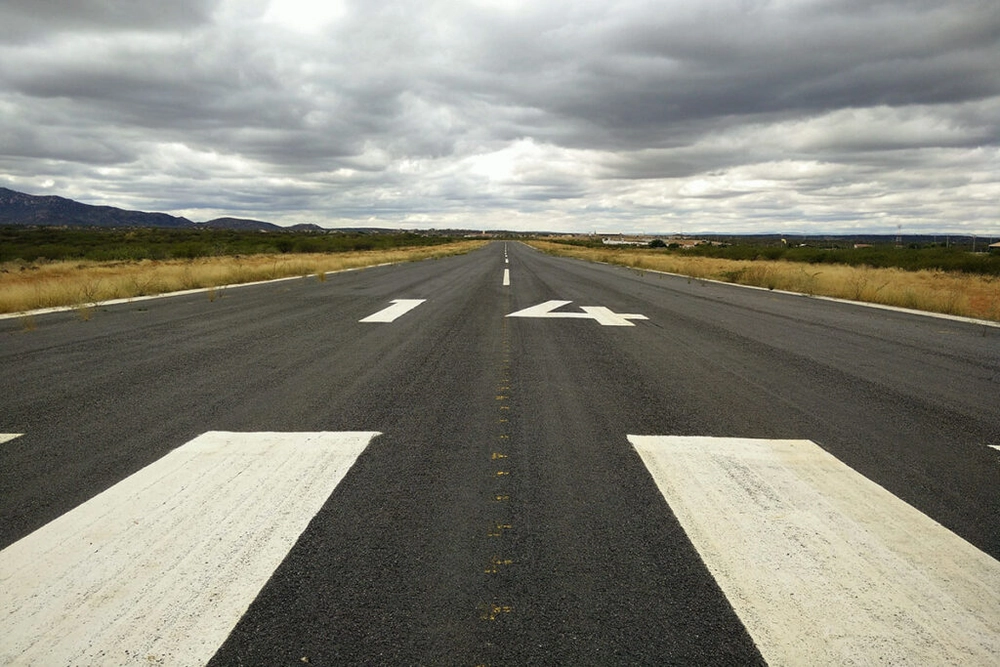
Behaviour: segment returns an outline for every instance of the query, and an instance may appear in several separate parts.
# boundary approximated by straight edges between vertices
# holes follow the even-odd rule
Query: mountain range
[[[59,196],[37,196],[0,187],[0,225],[94,227],[149,227],[183,229],[225,229],[274,232],[289,231],[327,231],[322,227],[312,224],[301,224],[290,227],[284,227],[264,221],[224,217],[201,223],[194,222],[186,218],[163,213],[135,211],[108,206],[89,205]]]

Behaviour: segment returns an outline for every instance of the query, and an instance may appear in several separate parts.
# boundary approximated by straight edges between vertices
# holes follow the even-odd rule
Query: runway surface
[[[0,639],[0,662],[39,659],[181,664],[765,664],[842,664],[845,658],[996,664],[1000,647],[1000,329],[552,257],[517,243],[495,242],[469,255],[240,288],[97,308],[88,322],[71,312],[37,316],[34,331],[22,331],[17,319],[0,321],[0,576],[5,590],[32,573],[31,590],[2,604],[3,626],[23,628]],[[75,609],[110,608],[124,576],[144,590],[189,592],[156,604],[181,610],[149,631],[119,614],[81,640],[65,634]],[[238,576],[251,536],[294,525],[261,576]],[[80,582],[123,553],[132,564]],[[293,521],[283,499],[300,494],[305,515]],[[176,564],[195,551],[204,556],[190,568]],[[118,507],[134,509],[134,519],[122,522]],[[930,594],[887,596],[886,588]]]

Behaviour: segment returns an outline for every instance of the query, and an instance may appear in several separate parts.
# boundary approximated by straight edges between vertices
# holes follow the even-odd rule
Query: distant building
[[[683,239],[671,238],[667,244],[671,247],[679,247],[683,249],[688,249],[708,243],[707,241],[698,239]]]
[[[605,237],[601,238],[604,245],[624,246],[647,246],[652,239],[651,237],[643,237],[633,236],[627,237],[624,235],[614,235],[616,236]]]

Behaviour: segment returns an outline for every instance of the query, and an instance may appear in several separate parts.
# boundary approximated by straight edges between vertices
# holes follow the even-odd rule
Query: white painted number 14
[[[635,326],[630,320],[647,320],[646,316],[639,314],[622,314],[612,312],[609,308],[601,306],[587,306],[580,309],[584,312],[553,312],[558,308],[570,304],[572,301],[552,300],[509,314],[507,317],[592,319],[605,326]]]

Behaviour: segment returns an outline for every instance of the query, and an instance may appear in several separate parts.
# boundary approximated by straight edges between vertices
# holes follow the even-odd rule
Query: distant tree
[[[650,248],[662,248],[666,247],[666,243],[661,239],[654,239],[648,244]]]

